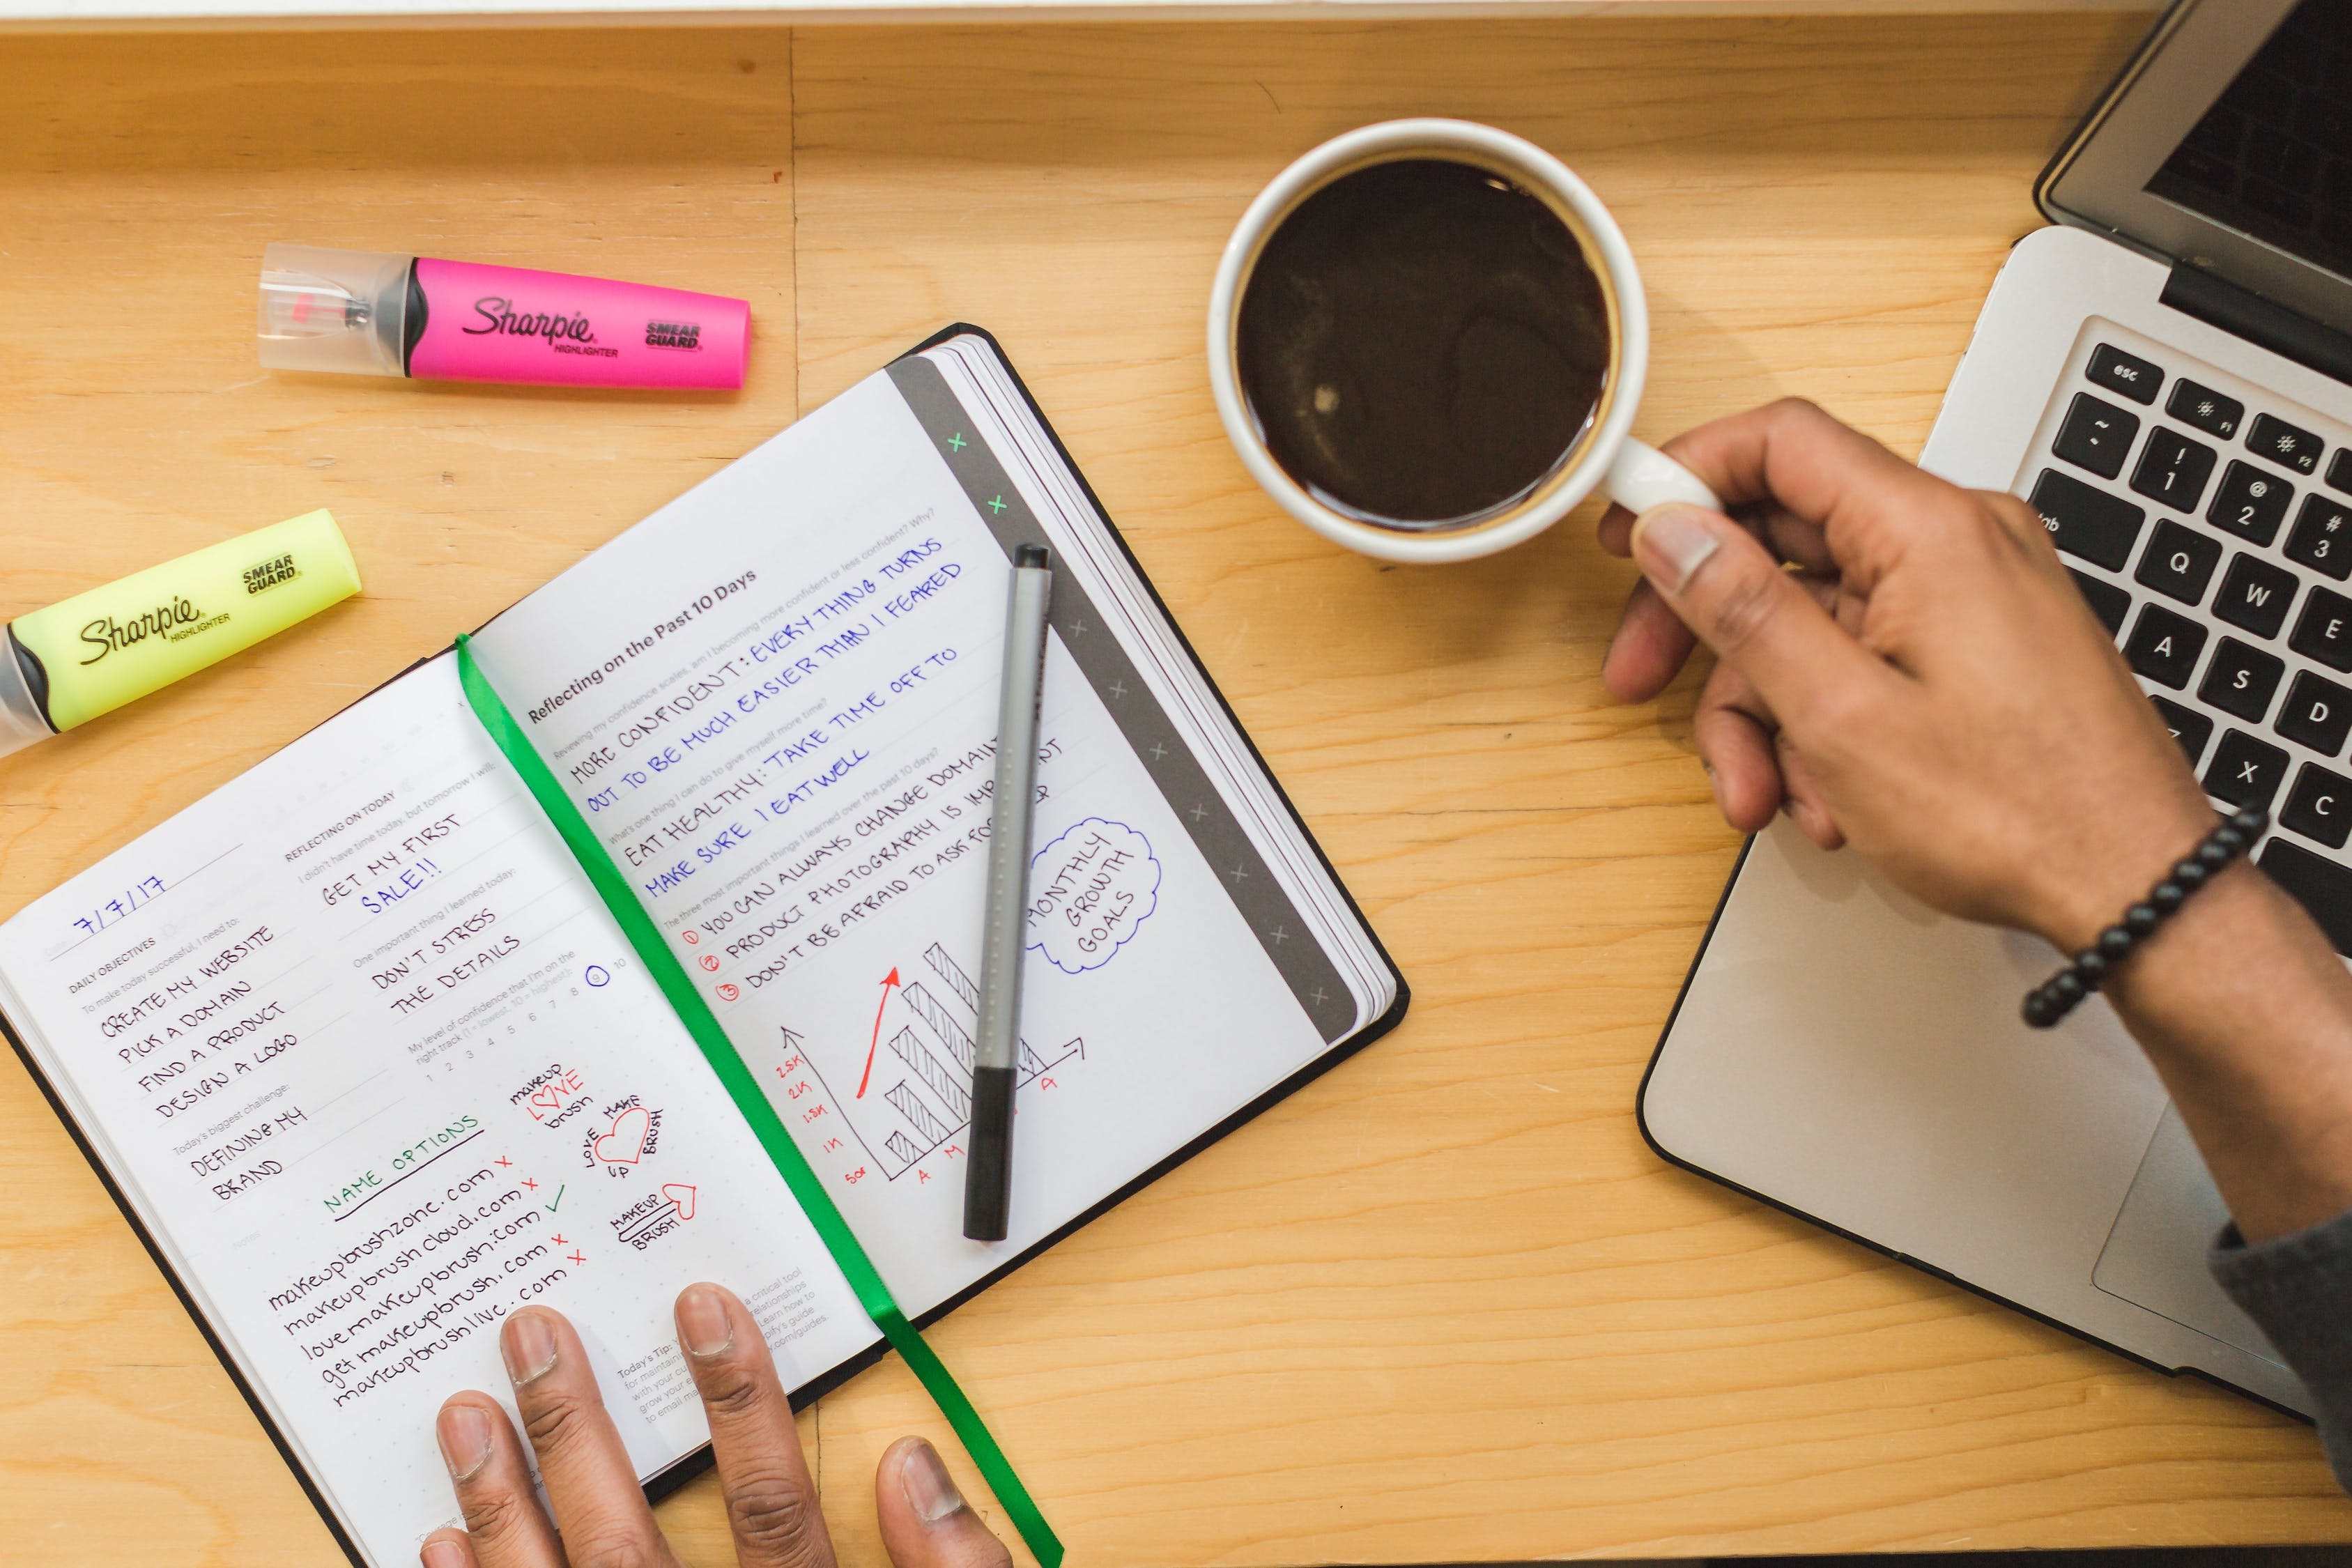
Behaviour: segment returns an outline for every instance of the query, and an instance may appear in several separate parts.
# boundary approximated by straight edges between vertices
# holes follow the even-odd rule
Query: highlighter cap
[[[265,369],[404,376],[412,339],[412,256],[343,250],[273,243],[265,249],[259,282],[257,318],[259,360]],[[423,327],[422,310],[414,310],[415,330]]]
[[[25,656],[18,648],[12,635],[0,629],[0,756],[5,755],[55,734],[25,666]]]

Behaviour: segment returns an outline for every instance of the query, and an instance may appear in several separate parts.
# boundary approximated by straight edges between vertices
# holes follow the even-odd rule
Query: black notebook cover
[[[1381,942],[1238,718],[1031,392],[993,335],[976,326],[955,322],[900,355],[908,360],[957,337],[971,336],[988,343],[1064,467],[1073,478],[1234,731],[1359,924],[1366,931],[1396,986],[1396,998],[1387,1011],[1308,1064],[967,1288],[914,1320],[919,1330],[930,1324],[1382,1036],[1401,1023],[1411,1001],[1409,986]],[[0,1013],[0,1030],[167,1281],[354,1567],[364,1568],[364,1560],[268,1411],[33,1057],[12,1021]],[[884,1358],[889,1346],[879,1342],[792,1392],[793,1406],[801,1408]],[[713,1465],[708,1445],[646,1481],[646,1496],[657,1500]],[[422,658],[374,689],[380,690],[437,657]]]

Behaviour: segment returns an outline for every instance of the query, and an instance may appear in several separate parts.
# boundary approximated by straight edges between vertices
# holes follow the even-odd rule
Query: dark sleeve
[[[2313,1394],[2323,1446],[2340,1484],[2352,1492],[2352,1211],[2303,1229],[2249,1247],[2232,1224],[2222,1232],[2208,1258],[2215,1279],[2263,1331]]]

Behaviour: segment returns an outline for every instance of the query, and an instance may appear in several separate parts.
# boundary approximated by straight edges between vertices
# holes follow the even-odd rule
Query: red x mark
[[[497,1159],[496,1163],[502,1168],[510,1167],[512,1163],[509,1158],[501,1156]]]
[[[523,1186],[529,1191],[536,1191],[539,1184],[536,1181],[529,1178],[523,1178]]]
[[[568,1255],[570,1259],[576,1265],[584,1264],[584,1257],[578,1250]]]
[[[569,1245],[566,1238],[559,1233],[551,1237],[552,1243],[560,1247]]]

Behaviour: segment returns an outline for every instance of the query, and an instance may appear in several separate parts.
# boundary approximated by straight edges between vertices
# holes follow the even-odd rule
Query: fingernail
[[[453,1541],[443,1539],[427,1542],[422,1547],[420,1556],[425,1568],[467,1568],[467,1557],[465,1549]]]
[[[906,1447],[898,1466],[903,1491],[918,1516],[927,1524],[936,1524],[965,1508],[965,1502],[935,1449],[926,1441],[917,1439]]]
[[[486,1414],[478,1406],[462,1403],[445,1405],[436,1421],[436,1437],[452,1480],[462,1482],[471,1478],[488,1461],[491,1447],[491,1431]],[[451,1544],[444,1541],[424,1548],[425,1560],[434,1568],[440,1568],[434,1556],[436,1547],[447,1548]],[[446,1558],[449,1563],[462,1564],[462,1555]]]
[[[675,1313],[682,1342],[689,1353],[706,1358],[725,1352],[733,1342],[733,1324],[721,1295],[710,1287],[696,1286],[688,1289],[678,1300]]]
[[[527,1310],[509,1320],[501,1338],[501,1350],[511,1382],[519,1386],[526,1384],[553,1369],[558,1354],[556,1337],[543,1313]]]
[[[1647,575],[1669,593],[1680,594],[1699,567],[1719,548],[1719,542],[1706,521],[1706,512],[1682,503],[1667,503],[1644,511],[1635,521],[1632,538],[1634,558]]]

